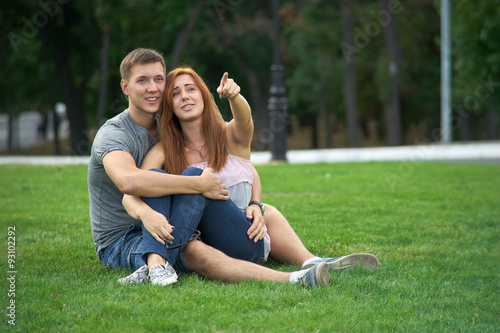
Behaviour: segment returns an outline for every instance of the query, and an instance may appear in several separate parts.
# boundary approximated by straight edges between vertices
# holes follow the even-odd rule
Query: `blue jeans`
[[[149,206],[166,217],[172,226],[201,230],[201,241],[232,257],[257,263],[262,262],[264,255],[264,244],[263,240],[256,242],[248,238],[247,231],[251,224],[244,214],[231,200],[225,201],[208,199],[200,194],[180,194],[154,198],[142,198]],[[131,227],[125,236],[103,250],[103,264],[106,257],[111,257],[106,253],[121,253],[113,256],[117,259],[111,260],[120,262],[120,267],[127,268],[138,268],[146,262],[148,253],[156,253],[163,257],[175,268],[180,272],[189,273],[182,258],[182,253],[185,246],[169,249],[158,241],[143,227],[141,235]],[[185,229],[177,228],[171,233],[174,238],[173,244],[167,246],[171,247],[188,242],[195,234],[191,231]],[[188,168],[181,174],[187,176],[199,176],[203,171],[197,168]],[[142,246],[142,262],[136,257],[141,244]],[[122,251],[113,250],[116,244]],[[159,169],[154,169],[151,171],[165,172]]]
[[[104,249],[100,251],[99,255],[104,267],[117,267],[129,269],[131,268],[136,269],[144,265],[144,262],[142,258],[143,247],[142,236],[142,231],[143,227],[140,225],[132,224],[124,235]]]

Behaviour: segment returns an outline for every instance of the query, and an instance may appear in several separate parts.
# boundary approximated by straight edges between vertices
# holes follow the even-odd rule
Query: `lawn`
[[[369,252],[377,255],[380,261],[379,271],[369,271],[362,269],[330,273],[330,286],[323,288],[306,288],[295,285],[249,281],[230,285],[196,276],[182,276],[174,287],[120,286],[116,280],[130,271],[103,268],[95,255],[90,229],[85,166],[30,166],[12,165],[0,166],[0,218],[3,235],[0,242],[2,257],[1,297],[3,313],[0,331],[41,332],[141,332],[163,331],[184,332],[500,332],[500,165],[390,162],[386,163],[355,163],[257,166],[263,185],[263,200],[281,209],[310,251],[321,256],[335,256],[355,252]],[[295,270],[295,266],[269,262],[265,265],[281,270]]]

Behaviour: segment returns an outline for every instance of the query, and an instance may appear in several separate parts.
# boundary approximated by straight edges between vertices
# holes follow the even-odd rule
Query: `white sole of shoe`
[[[354,268],[358,266],[361,267],[372,270],[378,269],[379,263],[377,257],[371,254],[365,253],[360,253],[356,254],[352,254],[345,256],[340,259],[336,261],[331,263],[327,263],[330,270],[345,270]]]
[[[174,277],[164,280],[161,282],[155,282],[151,281],[152,286],[153,285],[156,285],[165,286],[173,284],[177,282],[177,276],[174,276]]]
[[[353,268],[358,266],[373,270],[378,269],[379,263],[377,257],[371,254],[365,253],[355,253],[357,254],[352,254],[342,257],[338,260],[334,262],[326,263],[331,271],[336,270],[345,270]],[[315,265],[315,263],[310,263],[301,269],[306,269],[311,267]]]
[[[318,285],[323,286],[327,286],[329,283],[329,268],[327,264],[326,263],[322,263],[320,264],[319,264],[317,269],[316,276]]]

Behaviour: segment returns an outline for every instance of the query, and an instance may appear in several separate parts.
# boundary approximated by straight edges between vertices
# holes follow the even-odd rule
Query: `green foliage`
[[[460,0],[455,3],[454,13],[452,17],[454,49],[456,49],[454,65],[456,82],[454,89],[456,103],[469,112],[479,113],[484,111],[487,106],[494,105],[497,109],[500,105],[497,91],[500,84],[500,41],[494,37],[500,35],[500,25],[498,21],[500,14],[500,1],[495,0],[477,3],[473,3],[469,1]],[[491,86],[483,84],[486,81],[494,82]]]
[[[103,268],[96,257],[90,231],[86,182],[86,166],[49,167],[10,165],[0,166],[0,223],[4,232],[0,245],[3,256],[1,267],[6,275],[7,228],[14,225],[16,241],[16,327],[9,326],[6,315],[0,324],[3,331],[72,332],[149,332],[153,331],[212,332],[377,332],[381,331],[426,332],[495,332],[500,328],[499,287],[498,283],[500,252],[498,245],[500,210],[498,203],[500,184],[499,165],[424,163],[414,162],[357,163],[257,166],[264,188],[263,199],[283,212],[308,248],[317,255],[332,256],[364,251],[376,254],[380,261],[380,269],[374,272],[358,269],[347,272],[330,274],[330,285],[325,288],[309,289],[294,285],[250,281],[234,284],[206,280],[196,275],[182,276],[176,286],[163,288],[147,285],[123,287],[115,281],[130,271]],[[7,279],[0,283],[4,310],[9,301]],[[284,265],[271,261],[266,266],[287,271],[298,269],[292,265]]]
[[[291,114],[297,115],[301,119],[306,119],[312,114],[317,114],[319,110],[318,98],[321,98],[331,112],[343,115],[342,74],[342,66],[343,62],[339,47],[341,34],[339,22],[333,18],[338,17],[339,6],[333,3],[309,2],[301,8],[295,8],[297,17],[285,31],[289,40],[289,52],[291,66],[294,70],[289,73],[290,77],[287,82]]]
[[[52,110],[54,102],[66,101],[70,112],[85,113],[85,118],[73,120],[72,131],[85,132],[85,120],[94,125],[99,94],[101,50],[104,31],[109,30],[111,40],[109,54],[108,90],[104,117],[110,118],[128,106],[119,87],[119,65],[124,56],[135,47],[151,47],[163,53],[169,66],[174,46],[188,31],[180,61],[197,69],[211,87],[215,87],[224,71],[228,71],[235,78],[250,101],[257,119],[263,119],[256,130],[261,129],[267,118],[273,33],[272,18],[272,4],[268,1],[211,0],[205,1],[200,14],[189,32],[186,26],[198,1],[104,0],[85,1],[36,1],[18,0],[1,5],[0,39],[3,69],[0,73],[0,112],[6,112],[9,98],[17,112],[32,109],[41,111]],[[282,56],[285,67],[284,75],[290,107],[288,112],[302,120],[311,119],[325,106],[342,121],[345,107],[342,87],[343,67],[341,16],[339,3],[331,0],[299,1],[281,0],[280,7]],[[498,108],[500,101],[498,97],[500,50],[498,17],[500,0],[478,2],[458,0],[452,4],[453,56],[453,81],[455,112],[463,110],[481,117],[487,107]],[[440,104],[439,1],[394,1],[403,9],[391,18],[397,21],[403,56],[403,70],[401,78],[401,104],[405,129],[424,120],[431,129],[439,126]],[[362,123],[383,119],[382,103],[388,81],[387,70],[388,65],[383,29],[377,17],[379,9],[376,1],[353,1],[354,33],[363,45],[356,45],[355,59],[359,116]],[[220,104],[225,116],[230,116],[227,104]],[[73,96],[66,97],[70,88]],[[485,88],[484,80],[491,83]]]

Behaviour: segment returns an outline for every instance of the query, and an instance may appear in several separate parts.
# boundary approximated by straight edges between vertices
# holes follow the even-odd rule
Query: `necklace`
[[[198,147],[188,139],[185,137],[183,137],[183,138],[185,142],[185,146],[189,148],[193,148],[199,152],[206,149],[206,142],[200,147]],[[190,146],[192,147],[189,147]]]

